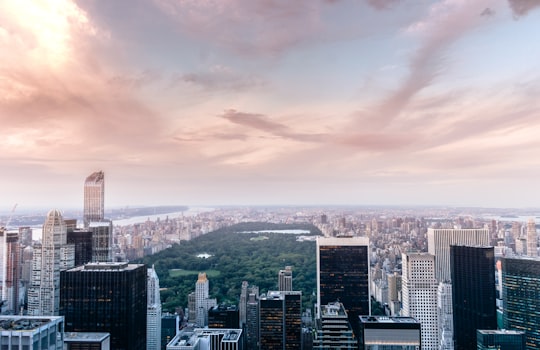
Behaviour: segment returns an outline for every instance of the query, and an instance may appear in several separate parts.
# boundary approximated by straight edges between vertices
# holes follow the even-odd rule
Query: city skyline
[[[108,208],[130,205],[433,205],[497,207],[538,207],[540,167],[538,133],[539,129],[540,47],[532,42],[540,35],[540,2],[527,0],[436,0],[417,2],[402,0],[250,1],[246,0],[73,2],[68,0],[23,2],[7,0],[0,3],[0,104],[2,171],[0,188],[4,213],[14,207],[83,208],[83,180],[91,173],[102,170],[106,177],[105,203]]]

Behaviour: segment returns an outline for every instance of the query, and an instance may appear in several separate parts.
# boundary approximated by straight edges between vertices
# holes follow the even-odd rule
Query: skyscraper
[[[84,207],[83,218],[85,227],[87,227],[90,222],[98,222],[104,220],[104,175],[103,171],[99,171],[93,173],[86,178],[84,185]]]
[[[209,282],[207,278],[206,273],[199,273],[195,288],[195,302],[196,318],[196,322],[198,326],[203,327],[208,325],[208,310],[212,307],[217,305],[216,299],[209,299]]]
[[[524,331],[526,339],[526,349],[530,350],[537,349],[540,342],[540,301],[540,258],[522,257],[517,257],[509,258],[507,257],[502,259],[503,309],[503,324],[505,329]]]
[[[62,215],[59,210],[54,209],[48,212],[46,220],[43,226],[42,235],[42,242],[41,246],[36,246],[33,256],[33,266],[30,287],[28,291],[28,311],[29,315],[38,316],[44,315],[51,316],[59,315],[60,279],[60,271],[70,268],[74,266],[75,253],[74,246],[67,244],[67,230]]]
[[[60,315],[65,316],[65,330],[69,332],[109,332],[111,336],[111,349],[124,350],[145,350],[147,343],[146,339],[147,327],[147,269],[145,265],[139,264],[117,263],[88,263],[62,272],[60,277],[61,285],[61,302]]]
[[[356,332],[359,322],[357,318],[361,315],[370,315],[369,270],[369,240],[365,237],[317,237],[317,303],[318,307],[337,301],[342,303],[348,315],[352,328]],[[320,308],[317,313],[320,317]]]
[[[6,246],[4,259],[6,268],[5,267],[4,283],[2,291],[3,296],[3,300],[6,300],[6,305],[7,309],[15,314],[19,313],[19,288],[21,273],[21,261],[20,257],[21,249],[19,242],[19,232],[5,232],[5,242]]]
[[[290,266],[286,266],[284,270],[280,270],[278,274],[278,290],[281,291],[292,291],[292,267]]]
[[[453,333],[453,321],[452,298],[452,284],[443,282],[440,282],[438,286],[437,299],[438,316],[439,326],[439,338],[440,336],[439,350],[454,350]]]
[[[113,231],[112,222],[109,220],[104,220],[99,222],[91,222],[88,224],[88,228],[92,233],[92,262],[112,262],[112,241]]]
[[[476,329],[492,330],[497,328],[496,308],[494,247],[477,247],[452,245],[450,250],[451,266],[452,288],[453,321],[454,329],[455,350],[467,350],[476,348]]]
[[[259,300],[258,287],[257,290],[249,293],[246,308],[246,321],[245,326],[246,346],[247,350],[256,350],[259,339]]]
[[[269,350],[292,350],[301,348],[301,302],[302,294],[298,291],[269,291],[265,296],[261,296],[259,303],[259,339],[260,349]]]
[[[357,349],[358,345],[357,341],[354,336],[347,314],[342,304],[338,302],[334,302],[327,305],[322,305],[320,318],[316,320],[316,336],[313,342],[313,349],[318,350],[322,350],[331,349],[335,350],[344,349],[344,350]]]
[[[425,253],[404,253],[402,256],[402,315],[412,317],[421,322],[422,350],[436,350],[439,346],[439,332],[437,301],[437,294],[438,286],[435,276],[435,256]]]
[[[146,350],[161,350],[161,332],[162,312],[160,296],[159,279],[153,265],[152,268],[147,269],[147,289],[148,287],[147,296],[147,341]]]
[[[435,262],[435,276],[438,282],[451,282],[450,263],[450,245],[458,245],[477,246],[475,245],[487,246],[490,244],[489,229],[437,229],[429,228],[427,233],[428,241],[428,252],[436,257]]]
[[[537,237],[535,221],[533,218],[530,218],[527,225],[527,255],[531,257],[536,257],[538,256],[537,249]]]

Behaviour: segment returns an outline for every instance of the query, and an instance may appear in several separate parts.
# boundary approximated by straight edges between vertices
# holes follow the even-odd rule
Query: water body
[[[305,234],[309,234],[310,232],[309,230],[297,229],[287,229],[283,230],[270,230],[250,231],[243,231],[238,233],[274,233],[293,234],[298,235]]]
[[[161,221],[165,220],[168,216],[169,219],[175,219],[180,218],[186,216],[195,216],[201,213],[214,211],[214,208],[202,207],[191,207],[184,211],[158,214],[154,215],[138,216],[125,219],[113,220],[113,225],[117,226],[125,226],[139,223],[143,223],[147,221],[157,221],[158,219]]]

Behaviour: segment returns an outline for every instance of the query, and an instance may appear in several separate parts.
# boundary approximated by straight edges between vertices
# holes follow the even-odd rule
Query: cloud
[[[540,2],[537,0],[508,0],[508,3],[513,13],[515,19],[516,18],[517,19],[521,17],[526,16],[529,12],[538,7],[540,7]]]
[[[267,84],[263,79],[253,75],[236,73],[232,68],[221,65],[214,65],[205,71],[179,74],[173,78],[173,85],[182,84],[200,88],[204,90],[213,91],[221,90],[235,92],[257,89],[263,87]]]
[[[399,3],[402,0],[367,0],[368,4],[378,10],[382,10],[387,9]]]

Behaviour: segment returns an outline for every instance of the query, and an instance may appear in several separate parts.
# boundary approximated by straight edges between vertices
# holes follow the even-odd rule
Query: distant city
[[[80,183],[84,199],[80,209],[49,208],[46,212],[17,212],[17,204],[0,215],[0,285],[2,296],[1,341],[12,349],[261,349],[438,349],[536,349],[540,347],[540,266],[538,246],[539,209],[369,206],[225,206],[191,207],[187,205],[105,209],[105,172],[95,171]],[[257,279],[255,271],[249,271],[237,281],[238,295],[219,300],[210,286],[220,266],[188,274],[187,260],[170,269],[156,268],[156,257],[172,256],[174,250],[216,232],[232,232],[248,223],[258,224],[257,230],[240,232],[254,236],[248,243],[237,242],[244,250],[264,245],[278,254],[296,254],[284,246],[273,246],[268,236],[271,232],[298,236],[295,245],[313,248],[316,275],[311,281],[298,274],[304,266],[284,265],[274,271],[273,289],[262,289],[269,281]],[[168,303],[162,302],[162,295],[171,295],[169,276],[185,269],[185,281],[193,287]],[[190,259],[210,259],[208,252],[199,251]],[[314,291],[299,290],[312,283]]]

